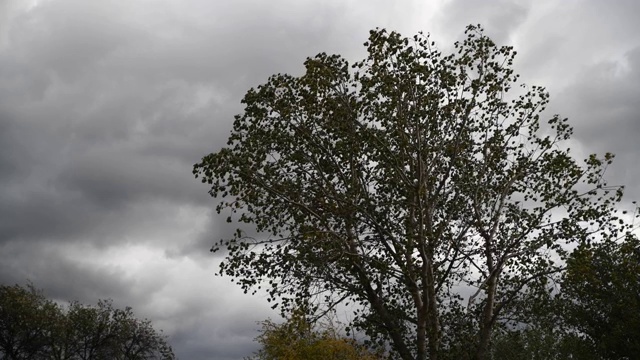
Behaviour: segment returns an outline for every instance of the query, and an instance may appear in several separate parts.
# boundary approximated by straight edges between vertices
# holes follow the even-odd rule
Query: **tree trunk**
[[[476,360],[486,360],[489,352],[489,345],[492,331],[495,300],[497,285],[497,281],[498,273],[492,274],[487,284],[487,299],[483,313],[483,316],[481,324],[480,335],[475,357]]]

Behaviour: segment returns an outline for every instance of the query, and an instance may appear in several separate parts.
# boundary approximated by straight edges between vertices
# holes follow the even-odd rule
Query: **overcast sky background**
[[[640,144],[640,0],[423,1],[184,0],[0,0],[0,284],[32,282],[49,296],[92,304],[100,298],[112,298],[117,306],[132,306],[138,317],[147,317],[168,334],[177,355],[183,360],[240,359],[256,349],[257,321],[274,316],[264,297],[245,295],[226,278],[216,277],[217,259],[208,252],[212,243],[234,230],[213,212],[214,200],[208,197],[207,188],[192,177],[191,167],[204,155],[224,146],[234,114],[242,112],[240,101],[245,92],[275,73],[301,74],[304,59],[319,52],[338,53],[353,61],[363,57],[368,30],[381,26],[410,36],[421,30],[430,33],[441,49],[448,49],[470,23],[482,23],[489,35],[500,44],[514,45],[518,52],[515,67],[527,84],[546,86],[551,94],[551,110],[569,118],[575,129],[574,149],[580,154],[611,151],[618,155],[608,174],[611,184],[627,184],[626,200],[640,199]]]

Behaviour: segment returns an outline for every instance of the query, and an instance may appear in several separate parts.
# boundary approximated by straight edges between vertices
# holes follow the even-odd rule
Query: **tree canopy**
[[[603,359],[636,358],[640,352],[640,291],[640,242],[636,236],[627,236],[621,241],[608,241],[595,244],[583,244],[571,254],[567,264],[569,268],[562,280],[562,290],[560,294],[562,300],[564,321],[568,327],[581,336],[584,343]]]
[[[248,292],[266,286],[270,300],[285,313],[311,300],[310,312],[324,312],[342,303],[353,304],[353,329],[367,333],[373,345],[389,346],[395,359],[441,359],[462,350],[466,358],[488,359],[493,329],[518,321],[525,303],[548,292],[550,283],[563,271],[569,247],[618,237],[629,230],[614,207],[622,198],[622,187],[606,185],[603,175],[614,155],[591,155],[583,162],[573,158],[568,144],[573,131],[567,120],[556,114],[541,122],[550,97],[543,87],[522,85],[511,67],[516,53],[510,46],[498,46],[477,26],[469,26],[452,54],[443,54],[425,34],[409,38],[381,29],[372,30],[366,45],[368,57],[351,65],[339,55],[320,54],[305,61],[305,73],[299,77],[279,73],[244,96],[244,112],[236,116],[227,146],[207,156],[194,166],[194,174],[211,187],[209,193],[218,199],[217,212],[229,212],[228,221],[240,223],[236,233],[216,244],[211,251],[227,250],[219,273],[231,276]],[[255,238],[247,236],[248,230],[258,232]]]
[[[493,337],[493,360],[522,359],[559,359],[601,360],[634,359],[640,352],[640,304],[640,242],[637,236],[629,234],[619,239],[580,244],[571,254],[567,261],[567,268],[560,279],[559,288],[544,299],[544,295],[529,303],[530,315],[526,322],[519,323],[517,328],[500,331]]]
[[[43,293],[32,286],[24,287],[17,285],[11,286],[1,285],[0,290],[0,359],[15,360],[39,359],[48,360],[147,360],[158,359],[167,360],[175,358],[171,348],[162,334],[154,329],[150,321],[135,318],[131,308],[119,309],[113,307],[111,301],[102,300],[95,306],[88,306],[73,301],[65,308],[46,298]]]

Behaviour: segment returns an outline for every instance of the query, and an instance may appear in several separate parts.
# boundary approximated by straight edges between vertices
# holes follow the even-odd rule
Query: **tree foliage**
[[[237,115],[226,147],[205,157],[194,166],[194,174],[210,186],[210,195],[219,198],[217,212],[230,211],[229,221],[244,224],[231,238],[221,240],[211,251],[227,250],[219,273],[231,276],[248,292],[265,285],[272,301],[286,313],[311,298],[319,312],[341,303],[354,303],[353,328],[365,332],[374,344],[390,345],[396,359],[443,359],[464,340],[468,358],[488,358],[493,328],[516,315],[523,299],[547,290],[548,280],[562,271],[567,245],[617,236],[628,228],[618,222],[614,206],[622,197],[622,187],[608,187],[602,176],[613,155],[590,155],[585,162],[576,161],[565,144],[573,132],[566,120],[555,114],[542,127],[540,119],[550,98],[542,86],[524,87],[515,95],[519,77],[511,69],[515,53],[510,46],[499,47],[476,26],[468,26],[464,41],[455,43],[455,53],[444,56],[425,34],[408,38],[382,29],[372,30],[366,45],[368,57],[351,65],[339,55],[320,54],[305,61],[305,73],[298,77],[285,74],[272,75],[266,83],[248,91],[243,100],[244,114]],[[255,239],[247,236],[246,225],[259,234]]]
[[[629,235],[620,241],[608,241],[595,244],[583,244],[573,252],[567,264],[568,269],[563,279],[561,295],[564,307],[564,320],[569,328],[576,334],[580,334],[584,343],[603,359],[632,359],[640,354],[640,295],[640,242],[637,237]]]
[[[32,286],[25,288],[17,286],[0,286],[0,358],[13,360],[24,359],[45,359],[50,343],[50,335],[54,332],[53,327],[60,323],[62,319],[62,315],[58,306],[51,301],[45,298],[43,294]]]
[[[277,324],[270,320],[266,320],[261,323],[262,327],[261,335],[256,340],[263,346],[255,355],[247,360],[372,360],[380,360],[384,358],[382,353],[369,351],[366,347],[352,339],[340,335],[337,328],[331,324],[327,324],[319,329],[306,318],[304,314],[295,310],[285,323]]]
[[[522,359],[575,359],[586,360],[615,359],[634,359],[640,351],[638,340],[640,335],[640,239],[630,233],[620,238],[580,244],[571,254],[567,261],[567,268],[553,292],[529,302],[526,316],[522,316],[516,327],[501,329],[493,336],[493,360]]]
[[[97,306],[87,306],[74,301],[64,309],[46,297],[32,286],[25,287],[15,286],[0,286],[0,359],[16,360],[31,359],[64,360],[128,360],[175,359],[174,355],[164,336],[153,328],[150,321],[137,319],[130,308],[120,309],[114,308],[111,301],[99,301]]]

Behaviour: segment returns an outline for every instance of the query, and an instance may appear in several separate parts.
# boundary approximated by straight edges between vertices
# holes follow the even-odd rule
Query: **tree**
[[[374,360],[380,360],[384,358],[381,352],[375,353],[370,351],[364,346],[349,338],[341,336],[335,327],[331,324],[327,324],[320,329],[316,328],[305,316],[302,312],[294,311],[285,323],[277,324],[270,320],[262,321],[262,332],[256,340],[263,346],[255,355],[247,360]]]
[[[550,313],[540,314],[527,324],[522,323],[518,328],[502,329],[494,334],[492,352],[492,360],[562,360],[566,359],[595,360],[602,359],[593,351],[593,347],[587,343],[576,333],[568,330],[563,320],[562,313],[558,308],[559,302],[554,301],[554,306],[545,308]],[[554,296],[554,300],[558,300],[557,296]]]
[[[66,345],[69,353],[81,360],[109,358],[110,349],[114,346],[115,336],[111,325],[112,321],[111,317],[112,307],[110,302],[99,301],[97,307],[90,307],[77,302],[70,303],[63,335],[65,339],[59,343]]]
[[[96,306],[88,306],[75,302],[71,303],[67,314],[66,343],[70,345],[77,359],[87,360],[94,359],[125,359],[129,360],[148,359],[173,359],[174,355],[164,336],[154,329],[150,321],[137,319],[134,315],[131,308],[120,309],[114,308],[111,301],[100,300]]]
[[[583,360],[610,359],[628,359],[636,357],[640,350],[637,340],[640,336],[640,240],[630,232],[618,239],[583,243],[573,250],[567,261],[567,268],[556,287],[548,294],[541,293],[537,298],[524,302],[519,311],[518,323],[513,326],[502,328],[494,334],[492,351],[494,360],[522,359],[579,359]]]
[[[111,312],[113,334],[114,338],[112,351],[117,355],[109,358],[118,358],[132,360],[155,359],[174,359],[175,357],[170,346],[167,343],[164,336],[153,328],[151,322],[147,319],[142,320],[135,318],[131,308],[127,306],[124,310],[120,309],[112,309],[110,302],[108,308]]]
[[[55,328],[54,327],[62,318],[61,310],[55,303],[47,299],[42,293],[29,284],[26,288],[16,285],[14,286],[0,286],[0,359],[18,360],[25,359],[44,359],[48,353],[49,339]]]
[[[99,301],[97,306],[88,306],[75,302],[69,303],[66,312],[54,302],[48,299],[31,285],[26,288],[14,284],[14,286],[0,286],[0,359],[16,360],[27,359],[76,360],[108,360],[117,359],[121,360],[174,359],[174,355],[164,336],[153,328],[150,321],[136,319],[130,307],[123,310],[112,307],[111,301]]]
[[[640,240],[631,232],[620,238],[581,244],[572,252],[567,261],[567,269],[562,275],[559,286],[551,293],[528,303],[527,316],[521,316],[520,320],[527,319],[526,323],[521,321],[517,327],[498,332],[493,339],[493,360],[522,359],[634,359],[640,351],[640,346],[637,340],[640,335]]]
[[[369,57],[352,65],[338,55],[320,54],[305,61],[306,72],[300,77],[283,74],[272,75],[266,83],[248,91],[243,100],[244,113],[236,116],[227,146],[195,163],[193,173],[210,186],[209,194],[220,199],[216,211],[230,211],[229,222],[236,221],[242,225],[231,238],[219,241],[211,251],[227,250],[219,272],[233,277],[247,292],[266,285],[271,300],[285,312],[312,298],[316,311],[325,311],[341,303],[354,303],[353,327],[366,333],[374,343],[391,345],[393,356],[402,359],[440,359],[455,346],[450,329],[461,326],[469,331],[470,356],[479,360],[489,357],[492,330],[517,306],[523,293],[545,291],[548,279],[562,272],[567,245],[615,236],[627,229],[618,225],[614,206],[622,197],[622,187],[608,187],[602,176],[613,155],[591,156],[582,164],[574,159],[565,143],[573,132],[567,121],[555,114],[541,128],[539,120],[550,98],[542,86],[524,87],[519,95],[509,94],[518,79],[511,68],[515,53],[511,47],[498,47],[476,26],[468,26],[465,40],[455,44],[456,53],[444,56],[426,36],[419,34],[410,39],[382,29],[373,30],[366,45]],[[256,238],[247,237],[247,226],[258,233]],[[465,295],[471,286],[475,293]]]
[[[632,235],[628,235],[619,241],[607,241],[594,244],[583,244],[574,251],[568,261],[568,269],[563,278],[561,295],[564,307],[564,320],[571,329],[582,337],[582,341],[603,359],[626,359],[636,358],[640,352],[640,279],[640,240]]]

